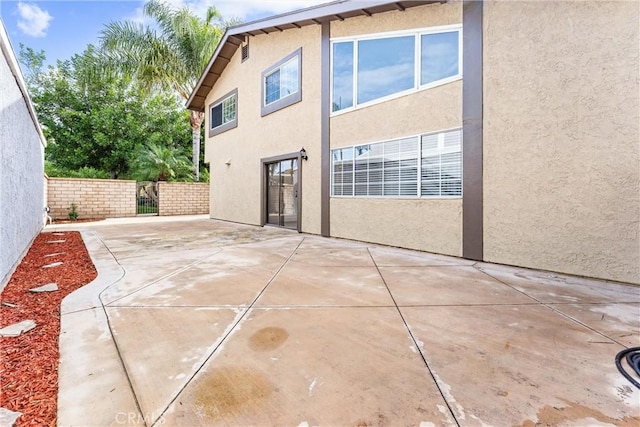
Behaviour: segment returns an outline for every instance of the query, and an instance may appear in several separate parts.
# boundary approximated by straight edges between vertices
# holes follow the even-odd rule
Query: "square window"
[[[357,71],[357,103],[361,104],[414,88],[415,84],[415,36],[404,36],[402,37],[392,37],[359,41],[358,46]]]
[[[261,115],[264,116],[298,102],[302,100],[301,89],[301,48],[287,56],[270,67],[262,73],[262,98]]]
[[[233,128],[237,127],[237,89],[235,89],[213,102],[209,107],[209,137],[219,134]]]

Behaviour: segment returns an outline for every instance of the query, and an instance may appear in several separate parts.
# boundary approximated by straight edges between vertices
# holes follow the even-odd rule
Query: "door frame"
[[[266,207],[268,186],[268,171],[267,164],[278,162],[285,160],[297,159],[298,165],[298,186],[297,209],[297,231],[302,233],[302,160],[303,160],[299,151],[265,158],[261,158],[260,163],[261,161],[261,190],[260,194],[261,226],[267,225],[267,218],[268,212]]]

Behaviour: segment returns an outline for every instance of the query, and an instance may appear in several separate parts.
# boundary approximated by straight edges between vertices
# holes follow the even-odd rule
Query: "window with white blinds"
[[[460,196],[462,193],[461,179],[462,167],[461,144],[462,130],[453,131],[427,135],[422,135],[421,160],[421,196]]]
[[[461,129],[452,131],[442,132],[332,150],[332,196],[345,197],[461,197]]]

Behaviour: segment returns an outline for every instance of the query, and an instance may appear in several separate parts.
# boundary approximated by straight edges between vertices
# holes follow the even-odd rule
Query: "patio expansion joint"
[[[601,332],[585,323],[555,308],[554,305],[565,305],[580,304],[575,302],[569,303],[547,303],[535,297],[496,277],[481,269],[476,269],[480,272],[527,297],[535,301],[538,305],[542,306],[567,319],[582,326],[583,327],[617,344],[626,349],[628,346],[602,332]],[[618,304],[622,302],[614,302]]]
[[[380,278],[383,282],[408,333],[415,347],[418,351],[438,391],[447,407],[452,418],[458,427],[460,427],[460,424],[455,414],[438,381],[417,340],[407,322],[398,304],[380,270],[369,248],[366,249],[377,271]]]
[[[102,309],[111,340],[115,348],[119,363],[123,370],[137,410],[139,414],[143,414],[139,400],[135,393],[129,373],[126,368],[120,349],[114,335],[106,308],[102,299],[102,295],[104,291],[122,280],[126,273],[126,269],[121,265],[116,256],[103,239],[98,233],[95,232],[90,235],[96,238],[108,253],[111,257],[109,262],[114,262],[120,269],[122,273],[118,278],[104,287],[97,295],[99,303],[97,307],[91,307],[84,310],[76,310],[75,313],[93,310],[98,310]],[[95,260],[90,251],[91,260],[95,263]],[[83,235],[83,241],[85,231],[81,231],[81,235]],[[97,268],[99,276],[100,272],[98,268]],[[89,248],[87,245],[87,249],[89,252]],[[95,280],[99,280],[97,276]],[[64,313],[66,316],[68,313]],[[145,426],[147,425],[145,421]]]
[[[135,289],[135,290],[117,298],[107,303],[106,302],[106,306],[115,306],[114,303],[137,293],[143,290],[148,287],[153,285],[161,281],[174,276],[185,271],[194,266],[222,252],[222,248],[217,248],[217,250],[213,253],[200,258],[184,266],[165,275],[153,280],[139,288]],[[125,273],[120,279],[112,284],[107,288],[102,291],[99,296],[102,302],[102,294],[110,287],[115,285],[123,279],[127,275]],[[126,270],[118,261],[118,263],[126,273]]]
[[[235,320],[231,326],[227,328],[226,332],[215,346],[199,365],[187,379],[170,400],[160,414],[157,414],[157,418],[150,423],[153,427],[158,420],[162,420],[165,413],[178,398],[195,377],[211,359],[215,355],[217,350],[223,345],[229,336],[233,334],[237,327],[245,318],[262,295],[276,278],[279,274],[290,261],[305,239],[304,236],[287,257],[277,270],[269,279],[265,285],[258,293],[249,305],[241,308],[243,311]]]

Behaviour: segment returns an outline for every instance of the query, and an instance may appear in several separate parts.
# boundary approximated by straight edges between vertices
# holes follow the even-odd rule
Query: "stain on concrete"
[[[197,412],[211,419],[232,418],[241,414],[264,407],[264,401],[269,399],[273,393],[275,388],[271,381],[261,372],[241,367],[230,366],[216,369],[197,382],[194,397],[194,405]]]
[[[605,415],[601,412],[585,406],[578,403],[563,399],[559,399],[569,405],[565,407],[546,405],[537,412],[537,421],[529,420],[524,421],[521,427],[554,426],[571,422],[577,422],[595,419],[599,422],[606,423],[621,427],[637,427],[640,423],[640,417],[625,417],[620,419],[616,419]]]
[[[285,329],[276,327],[267,327],[261,329],[252,335],[249,339],[249,346],[252,350],[259,351],[268,351],[273,350],[281,346],[288,338],[289,334]]]
[[[381,427],[387,425],[388,425],[387,419],[384,414],[378,413],[377,416],[378,417],[374,416],[374,420],[368,419],[370,420],[366,420],[362,419],[356,422],[355,425],[358,427],[375,427],[373,426]]]

